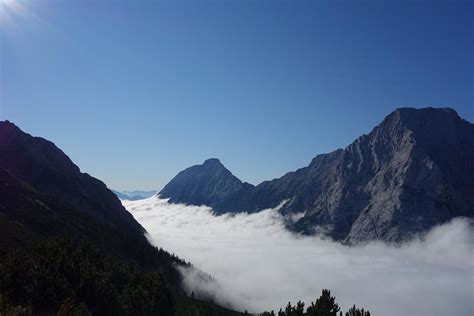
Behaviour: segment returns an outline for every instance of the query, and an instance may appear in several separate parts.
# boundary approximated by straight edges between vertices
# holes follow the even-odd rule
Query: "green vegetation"
[[[186,316],[243,315],[237,312],[226,309],[212,303],[196,300],[192,294],[190,298],[172,288],[163,273],[145,270],[133,260],[126,259],[105,253],[88,241],[73,240],[61,237],[55,237],[36,243],[33,247],[16,249],[0,257],[0,315],[130,315],[171,315]],[[299,300],[294,306],[289,302],[285,308],[280,310],[276,315],[274,311],[262,313],[263,316],[371,316],[370,312],[353,307],[343,314],[329,290],[323,290],[322,295],[305,310],[305,304]]]
[[[113,255],[99,249],[90,241],[68,239],[63,237],[54,237],[38,242],[32,247],[15,249],[0,257],[0,315],[73,315],[77,316],[88,315],[168,315],[186,316],[243,315],[208,302],[201,301],[185,295],[168,279],[167,271],[161,272],[145,269],[134,260],[127,259]]]
[[[174,311],[174,301],[170,290],[167,286],[162,274],[155,272],[144,272],[135,262],[102,254],[93,244],[83,241],[73,241],[61,238],[55,238],[39,244],[29,251],[21,250],[16,250],[3,257],[0,263],[0,290],[2,294],[4,306],[14,306],[36,314],[52,314],[59,310],[65,313],[72,310],[101,315],[171,315]]]
[[[176,267],[190,265],[184,261],[160,248],[153,247],[143,235],[115,225],[110,221],[82,212],[52,196],[44,195],[0,168],[0,315],[105,315],[179,315],[192,316],[215,315],[242,315],[208,302],[187,298],[181,287],[181,276]]]
[[[324,289],[323,288],[321,296],[314,302],[311,302],[311,304],[306,310],[304,309],[305,303],[299,300],[294,307],[289,301],[284,309],[280,309],[276,315],[274,311],[261,313],[260,316],[331,316],[371,316],[370,312],[363,309],[358,309],[355,305],[348,310],[344,315],[335,301],[335,297],[331,296],[330,290]]]

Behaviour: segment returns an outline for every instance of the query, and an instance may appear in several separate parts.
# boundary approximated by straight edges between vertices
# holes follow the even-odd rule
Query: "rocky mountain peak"
[[[190,167],[182,171],[175,177],[160,191],[159,196],[163,198],[170,198],[170,201],[176,203],[183,203],[197,205],[205,205],[213,207],[216,212],[223,211],[221,203],[229,198],[238,194],[241,190],[249,185],[243,183],[236,177],[216,158],[206,159],[203,164]]]
[[[448,107],[440,108],[429,107],[423,108],[401,107],[396,109],[386,117],[384,121],[389,121],[395,118],[395,119],[403,121],[405,123],[410,123],[417,122],[421,117],[425,120],[445,120],[460,119],[458,113],[453,109]]]
[[[231,174],[231,172],[221,163],[219,159],[215,158],[210,158],[206,160],[200,165],[197,165],[197,166],[210,173],[216,172],[220,172],[227,173]]]
[[[398,108],[390,114],[368,134],[360,137],[346,148],[316,156],[308,166],[286,174],[280,178],[263,182],[255,187],[241,182],[224,167],[209,167],[221,164],[215,160],[207,161],[203,164],[189,168],[178,174],[162,191],[173,202],[212,206],[218,212],[232,211],[257,211],[278,206],[283,200],[288,202],[280,209],[284,213],[305,213],[304,217],[290,227],[298,232],[309,233],[324,231],[334,239],[355,242],[379,239],[390,241],[401,241],[457,216],[474,217],[474,164],[474,125],[458,116],[455,110],[448,108]]]
[[[375,129],[380,128],[392,131],[393,132],[397,131],[400,132],[406,128],[419,136],[428,135],[425,137],[432,137],[444,133],[448,133],[452,134],[453,130],[469,123],[461,118],[455,110],[451,108],[435,108],[431,107],[418,109],[405,107],[403,108],[398,108],[386,117]]]
[[[208,158],[210,159],[205,160],[203,164],[205,166],[213,166],[224,167],[218,158]]]

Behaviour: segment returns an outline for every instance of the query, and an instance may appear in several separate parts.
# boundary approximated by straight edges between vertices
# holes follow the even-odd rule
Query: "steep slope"
[[[2,242],[0,246],[0,253],[17,246],[24,246],[43,238],[58,235],[64,235],[71,238],[89,240],[114,254],[132,258],[151,268],[169,272],[172,278],[178,282],[179,275],[172,266],[177,261],[164,251],[159,251],[150,245],[144,235],[145,230],[122,205],[116,196],[100,181],[86,174],[81,173],[78,167],[59,149],[52,143],[42,138],[32,136],[23,132],[11,122],[0,122],[0,210]]]
[[[17,303],[34,314],[55,314],[61,304],[86,304],[92,314],[102,315],[96,304],[103,306],[119,306],[120,312],[112,314],[156,314],[135,309],[134,299],[145,300],[141,306],[159,304],[153,307],[174,309],[176,315],[242,315],[211,303],[186,297],[181,286],[181,276],[176,267],[189,265],[173,255],[150,244],[144,235],[145,230],[121,204],[117,197],[101,181],[80,172],[79,168],[59,149],[52,143],[44,139],[26,134],[11,122],[0,122],[0,260],[9,270],[0,277],[0,312],[18,311]],[[62,258],[43,253],[42,248],[52,247]],[[77,248],[84,247],[97,249],[90,255]],[[167,289],[158,291],[154,283],[157,279]],[[70,258],[77,255],[84,261],[83,265]],[[148,301],[147,294],[158,300],[153,303]],[[122,301],[107,301],[119,297]],[[12,264],[16,259],[22,264]],[[51,267],[52,262],[60,268]]]
[[[228,200],[219,200],[220,211],[255,211],[276,206],[284,200],[289,200],[282,208],[283,213],[305,212],[305,216],[292,226],[295,231],[307,233],[323,232],[336,239],[348,242],[357,242],[378,239],[389,241],[402,241],[437,224],[458,216],[474,216],[474,137],[474,125],[460,118],[454,110],[445,108],[426,108],[422,109],[400,108],[393,112],[368,134],[360,137],[348,147],[326,154],[316,156],[308,166],[287,174],[280,178],[235,192]],[[195,204],[188,195],[182,194],[178,202]],[[190,181],[181,181],[179,191],[185,193]],[[211,195],[201,199],[208,199],[206,204],[212,206],[215,201]],[[174,195],[167,195],[174,201]]]
[[[4,169],[0,168],[0,238],[0,253],[24,245],[29,241],[36,240],[42,235],[35,229],[25,226],[24,222],[21,218],[29,217],[31,221],[32,225],[36,225],[43,228],[48,232],[51,228],[48,222],[43,220],[45,213],[49,212],[49,207],[39,200],[37,194],[33,189],[16,178]],[[31,214],[27,214],[32,209],[36,210]]]
[[[311,232],[321,229],[337,239],[353,242],[377,239],[392,241],[399,241],[410,238],[412,234],[424,231],[436,224],[444,222],[456,216],[474,216],[474,180],[470,175],[474,174],[474,167],[470,162],[474,157],[474,126],[460,118],[452,109],[425,109],[419,110],[403,108],[396,111],[390,115],[368,135],[361,137],[345,149],[326,155],[316,157],[308,167],[302,171],[301,175],[284,180],[297,183],[295,192],[284,192],[280,197],[291,198],[291,202],[286,206],[286,210],[306,211],[306,215],[294,226],[298,231]],[[273,184],[264,184],[260,189],[267,190],[281,187],[281,180]]]
[[[112,223],[101,220],[77,209],[53,196],[49,196],[39,193],[34,187],[19,179],[1,167],[0,170],[0,254],[16,248],[26,248],[37,242],[49,237],[62,236],[73,239],[87,240],[92,242],[102,249],[114,255],[133,259],[141,263],[144,267],[165,272],[171,281],[177,284],[180,279],[179,273],[173,268],[173,264],[185,264],[180,260],[172,256],[163,250],[159,250],[150,245],[142,233],[132,233],[124,227],[119,227]]]
[[[8,121],[0,122],[0,166],[19,179],[32,186],[42,194],[53,197],[95,218],[99,221],[107,221],[126,231],[137,234],[141,234],[145,231],[123,207],[115,195],[109,190],[103,182],[88,175],[80,172],[79,168],[58,148],[52,143],[40,137],[34,137],[21,131],[18,127]]]

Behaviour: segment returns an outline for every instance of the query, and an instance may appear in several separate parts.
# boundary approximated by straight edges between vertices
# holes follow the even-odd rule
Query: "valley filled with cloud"
[[[425,235],[401,246],[389,245],[379,242],[350,247],[324,238],[295,235],[285,228],[283,218],[276,209],[268,209],[255,214],[213,215],[211,208],[169,203],[156,197],[135,201],[121,201],[124,205],[148,232],[152,243],[169,251],[190,262],[198,269],[211,275],[214,279],[204,281],[197,269],[182,270],[188,291],[212,296],[217,302],[230,307],[255,313],[282,307],[289,301],[293,303],[301,299],[307,304],[318,297],[324,287],[330,289],[344,311],[355,303],[368,309],[375,315],[397,316],[404,315],[472,315],[474,311],[474,256],[474,235],[471,222],[464,219],[456,219],[446,224],[434,228]]]

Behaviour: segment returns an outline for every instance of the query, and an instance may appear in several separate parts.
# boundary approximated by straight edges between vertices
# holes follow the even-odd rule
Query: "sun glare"
[[[16,0],[0,0],[0,27],[3,29],[9,29],[18,27],[19,20],[18,20],[20,16],[25,17],[25,8],[22,1]]]
[[[21,7],[19,2],[16,0],[0,0],[0,18],[4,19],[10,17],[19,11]]]
[[[15,0],[0,0],[0,6],[1,4],[2,8],[7,7],[14,6],[17,1]]]
[[[0,16],[1,22],[5,22],[4,19],[6,18],[11,5],[14,0],[0,0]]]

